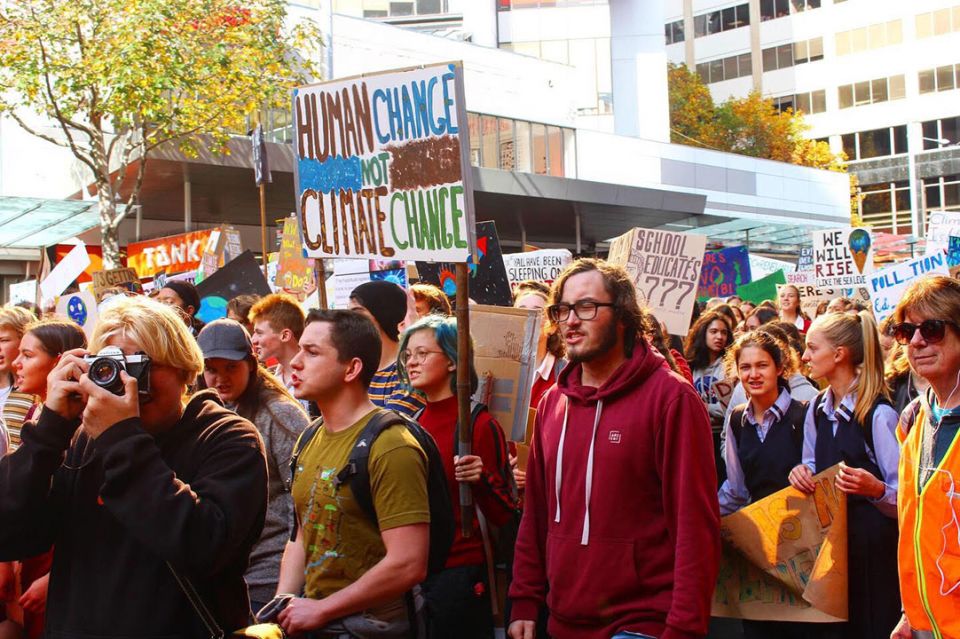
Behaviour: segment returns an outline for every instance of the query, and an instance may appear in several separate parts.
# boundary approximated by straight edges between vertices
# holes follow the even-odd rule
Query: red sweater
[[[499,425],[487,410],[482,410],[478,416],[474,426],[472,454],[479,456],[483,460],[484,470],[480,480],[473,485],[474,502],[490,523],[496,526],[505,525],[516,512],[517,504],[509,484],[505,481],[498,462],[506,463],[508,453],[505,437]],[[446,568],[474,565],[482,565],[485,561],[479,524],[474,517],[473,534],[468,538],[462,537],[459,501],[459,484],[454,478],[454,446],[458,413],[456,396],[438,402],[428,403],[418,419],[419,423],[432,435],[436,442],[443,461],[449,489],[454,502],[455,536],[446,564]]]
[[[546,603],[550,612],[548,631],[554,639],[606,639],[625,629],[668,639],[701,637],[707,633],[712,596],[719,567],[720,542],[716,476],[709,419],[699,397],[691,385],[670,370],[662,356],[639,340],[633,355],[599,389],[580,385],[582,366],[572,364],[561,372],[557,386],[549,390],[541,403],[526,478],[525,509],[516,546],[513,582],[510,591],[513,607],[512,619],[535,620],[549,583]],[[562,455],[557,455],[563,436]],[[555,479],[560,474],[559,492]]]

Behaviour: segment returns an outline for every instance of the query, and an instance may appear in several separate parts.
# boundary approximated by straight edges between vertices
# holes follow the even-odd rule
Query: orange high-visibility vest
[[[932,478],[920,489],[919,479],[923,434],[932,427],[927,417],[927,408],[921,404],[909,433],[904,433],[902,429],[906,420],[902,420],[897,432],[902,447],[899,465],[899,484],[898,509],[900,532],[898,556],[901,594],[904,611],[913,629],[931,631],[937,639],[960,638],[960,532],[960,448],[954,440]],[[957,479],[956,487],[950,477]]]

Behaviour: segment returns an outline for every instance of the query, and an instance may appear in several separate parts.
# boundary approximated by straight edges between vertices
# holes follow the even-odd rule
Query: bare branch
[[[39,138],[61,147],[70,148],[67,143],[40,132],[34,129],[25,123],[22,118],[13,111],[6,112],[17,122],[19,126],[32,135]],[[92,159],[78,150],[72,150],[75,157],[86,165],[93,171],[94,175],[99,171]]]

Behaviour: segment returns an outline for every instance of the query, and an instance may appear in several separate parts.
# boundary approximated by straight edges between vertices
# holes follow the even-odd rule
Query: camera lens
[[[99,358],[92,363],[89,369],[89,376],[92,381],[98,385],[105,388],[111,387],[119,376],[120,367],[115,360],[107,358]]]

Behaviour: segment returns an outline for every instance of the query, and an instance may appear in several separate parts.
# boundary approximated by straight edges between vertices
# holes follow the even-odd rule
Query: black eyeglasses
[[[922,338],[929,343],[937,343],[944,339],[946,332],[946,328],[948,324],[956,328],[958,327],[957,323],[949,320],[933,319],[929,319],[917,324],[906,322],[895,324],[890,328],[890,333],[894,338],[896,342],[902,345],[908,345],[913,338],[917,330],[919,330]]]
[[[583,300],[570,304],[563,303],[551,305],[547,308],[547,312],[550,318],[555,322],[566,322],[572,311],[580,321],[589,321],[595,319],[600,307],[616,307],[614,303],[599,302],[588,300]]]

